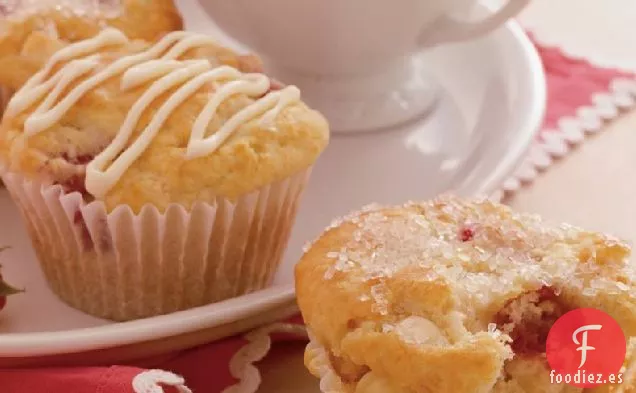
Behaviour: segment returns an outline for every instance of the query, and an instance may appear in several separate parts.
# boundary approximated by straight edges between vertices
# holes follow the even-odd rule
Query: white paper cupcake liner
[[[10,99],[13,94],[13,90],[7,87],[0,85],[0,120],[2,117],[5,109]],[[1,188],[5,187],[1,179],[0,180],[0,188]]]
[[[66,194],[60,186],[29,180],[16,173],[3,173],[2,178],[22,214],[42,268],[53,291],[69,305],[93,315],[114,320],[129,320],[173,312],[219,301],[258,290],[269,285],[282,258],[295,217],[299,199],[312,169],[307,170],[241,197],[233,202],[219,196],[214,204],[198,202],[188,212],[182,205],[172,204],[162,213],[152,206],[145,206],[137,215],[127,206],[120,206],[108,213],[103,202],[97,201],[86,204],[78,192]]]

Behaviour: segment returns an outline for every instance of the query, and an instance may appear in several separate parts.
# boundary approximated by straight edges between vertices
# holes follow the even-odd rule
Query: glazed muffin
[[[74,42],[94,36],[98,31],[108,26],[114,27],[124,32],[132,39],[156,40],[167,32],[183,29],[183,23],[180,14],[172,0],[110,0],[106,1],[82,0],[1,0],[0,5],[0,55],[18,54],[22,44],[29,34],[35,31],[42,31],[62,40]]]
[[[3,180],[22,213],[39,259],[53,291],[74,307],[104,318],[124,320],[166,313],[215,302],[263,288],[269,284],[284,252],[300,196],[313,164],[329,141],[327,120],[302,102],[296,86],[277,86],[258,70],[261,64],[253,57],[240,56],[201,34],[182,32],[169,33],[155,43],[129,39],[120,31],[109,27],[93,38],[70,45],[42,34],[33,34],[24,51],[50,54],[40,70],[14,95],[6,109],[0,135],[0,160]]]
[[[24,43],[33,32],[40,32],[63,41],[74,42],[92,37],[105,26],[112,26],[121,30],[132,39],[155,40],[167,32],[181,30],[183,26],[181,17],[172,0],[124,0],[104,1],[82,0],[1,0],[0,5],[0,69],[10,68],[11,73],[3,72],[0,81],[2,88],[3,108],[14,89],[20,88],[23,82],[38,69],[39,59],[27,59],[22,51]],[[20,63],[21,67],[15,65]]]
[[[534,216],[513,213],[509,208],[485,200],[465,201],[448,195],[428,202],[386,207],[372,206],[335,222],[307,250],[296,268],[296,290],[299,307],[313,339],[306,350],[305,363],[311,372],[322,379],[321,386],[324,392],[388,393],[553,392],[581,392],[580,388],[551,383],[545,351],[548,331],[560,316],[575,308],[598,308],[616,319],[628,337],[636,336],[636,269],[628,261],[629,247],[615,239],[566,225],[551,225]]]

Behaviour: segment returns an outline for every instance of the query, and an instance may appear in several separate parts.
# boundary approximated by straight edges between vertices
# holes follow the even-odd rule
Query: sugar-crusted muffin
[[[183,23],[180,14],[172,0],[116,0],[104,1],[82,0],[0,0],[0,67],[3,71],[0,75],[0,83],[3,87],[4,105],[13,92],[33,73],[37,71],[39,59],[31,59],[32,53],[28,56],[22,52],[23,45],[33,32],[39,32],[64,41],[74,42],[92,37],[101,29],[107,26],[112,26],[121,30],[131,38],[153,41],[168,32],[183,29]]]
[[[621,383],[603,385],[590,391],[593,393],[636,393],[636,337],[632,337],[628,344],[626,355],[626,359],[624,364],[624,368],[620,371],[622,380]]]
[[[636,268],[628,262],[629,247],[613,238],[566,225],[551,225],[532,215],[515,214],[508,208],[486,200],[465,201],[451,196],[443,196],[428,202],[385,207],[371,206],[333,223],[306,251],[295,271],[298,303],[312,339],[304,358],[310,371],[322,379],[321,386],[324,392],[386,393],[555,392],[581,392],[580,388],[551,383],[545,352],[548,330],[561,315],[576,308],[595,308],[603,310],[616,319],[628,337],[636,336]],[[633,392],[632,384],[612,388],[614,392]]]
[[[295,215],[297,203],[312,166],[329,141],[328,123],[320,114],[304,105],[297,87],[277,85],[259,71],[261,66],[256,57],[239,55],[203,35],[181,31],[170,33],[153,43],[129,39],[121,31],[109,27],[92,38],[71,45],[41,34],[32,35],[24,50],[47,54],[47,60],[13,97],[7,106],[0,134],[0,159],[5,183],[23,213],[37,254],[54,291],[71,305],[95,315],[118,320],[137,318],[184,309],[240,295],[267,286],[283,253]]]

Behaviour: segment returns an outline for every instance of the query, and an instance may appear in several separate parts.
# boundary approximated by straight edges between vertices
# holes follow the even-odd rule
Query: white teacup
[[[285,82],[300,86],[306,101],[324,113],[335,131],[362,131],[390,126],[410,119],[422,113],[432,105],[435,95],[434,85],[423,76],[421,66],[414,55],[427,48],[441,44],[471,39],[491,31],[522,10],[530,0],[508,0],[500,10],[479,21],[459,21],[460,16],[468,15],[478,1],[474,0],[198,0],[218,26],[231,36],[263,57],[271,75]]]

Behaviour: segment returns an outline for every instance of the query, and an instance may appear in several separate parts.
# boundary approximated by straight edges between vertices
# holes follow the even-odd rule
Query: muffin
[[[169,33],[154,43],[129,39],[122,31],[109,27],[92,38],[72,44],[34,33],[25,45],[25,53],[48,53],[48,59],[12,98],[7,107],[0,131],[0,159],[2,179],[23,215],[36,252],[52,290],[68,304],[93,315],[114,320],[128,320],[172,312],[212,303],[267,287],[281,259],[295,216],[298,202],[312,166],[329,141],[328,124],[322,115],[303,104],[297,87],[275,85],[261,72],[257,57],[240,56],[204,35],[180,31]]]
[[[636,268],[628,263],[629,248],[617,239],[565,225],[551,225],[534,216],[513,213],[510,209],[486,200],[463,200],[447,195],[431,201],[386,207],[371,206],[333,223],[306,251],[295,271],[298,304],[312,338],[305,354],[305,363],[310,371],[320,379],[323,392],[387,393],[432,392],[436,393],[507,392],[545,393],[582,392],[580,388],[551,383],[545,350],[547,335],[553,323],[563,314],[576,308],[595,308],[605,311],[618,322],[627,337],[636,336]],[[616,392],[628,392],[634,385],[624,384]]]
[[[636,393],[636,338],[632,338],[628,343],[627,354],[624,367],[621,371],[622,376],[622,380],[620,384],[604,385],[593,390],[590,391],[593,393]]]
[[[113,26],[121,30],[133,39],[155,40],[167,32],[183,29],[182,19],[172,0],[126,0],[104,1],[82,0],[9,0],[0,2],[0,69],[9,68],[12,72],[2,72],[0,93],[1,107],[3,108],[14,90],[20,87],[25,80],[37,70],[40,59],[25,59],[22,50],[24,43],[32,33],[38,31],[64,41],[74,42],[92,37],[105,26]],[[16,68],[16,63],[23,66]]]

